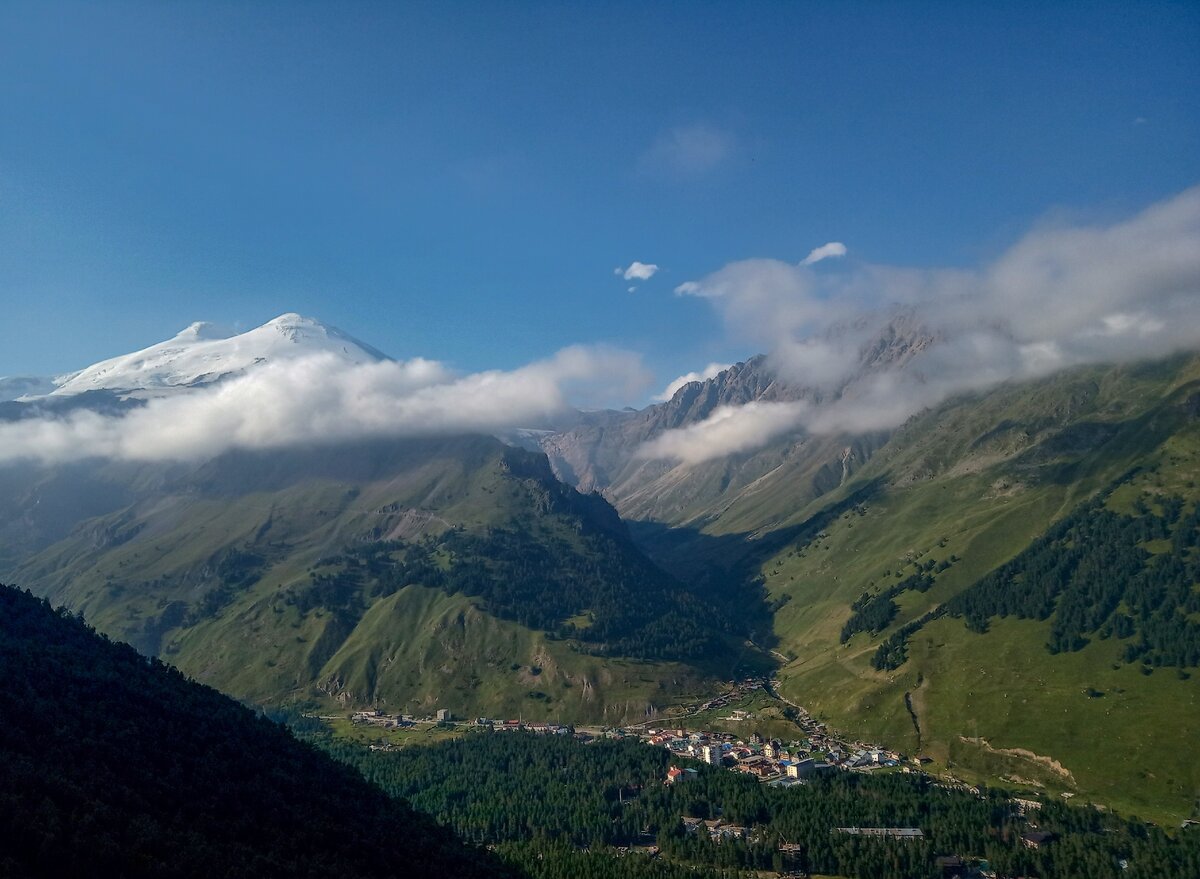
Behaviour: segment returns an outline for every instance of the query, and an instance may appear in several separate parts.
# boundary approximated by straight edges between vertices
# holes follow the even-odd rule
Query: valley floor
[[[1127,794],[1110,799],[1083,790],[1071,772],[1052,758],[1024,749],[1007,747],[983,737],[962,739],[961,746],[948,749],[934,742],[926,750],[899,748],[835,729],[780,692],[780,680],[747,679],[730,683],[717,695],[672,706],[651,720],[622,726],[570,725],[529,715],[518,719],[457,718],[387,714],[375,711],[325,714],[320,719],[338,736],[383,751],[435,743],[483,729],[501,732],[527,731],[552,735],[573,735],[581,740],[627,739],[667,748],[674,756],[693,759],[750,775],[761,782],[786,787],[823,771],[846,771],[872,774],[894,772],[926,776],[939,785],[972,791],[978,785],[998,785],[1032,801],[1047,798],[1089,804],[1147,818],[1167,827],[1179,826],[1191,816],[1168,808],[1147,808],[1146,797]]]

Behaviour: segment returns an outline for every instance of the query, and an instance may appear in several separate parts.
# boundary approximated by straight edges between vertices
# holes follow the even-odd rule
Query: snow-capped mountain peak
[[[389,359],[382,353],[333,327],[295,313],[287,313],[245,333],[233,334],[205,321],[193,323],[172,338],[139,351],[102,361],[77,372],[57,377],[52,395],[72,395],[94,390],[105,390],[131,395],[150,396],[209,384],[264,363],[321,353],[331,353],[351,363],[366,363]]]
[[[204,341],[231,338],[236,333],[224,329],[210,322],[199,321],[191,324],[173,338],[177,341]]]

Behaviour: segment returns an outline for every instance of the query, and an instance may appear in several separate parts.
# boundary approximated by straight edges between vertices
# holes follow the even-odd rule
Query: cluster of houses
[[[456,720],[450,710],[442,708],[435,711],[431,716],[419,717],[409,714],[389,715],[378,709],[361,710],[354,712],[351,716],[352,723],[383,728],[405,728],[417,724],[448,723],[464,726],[473,726],[479,728],[489,728],[495,731],[526,731],[538,733],[565,735],[575,734],[574,727],[553,723],[535,722],[513,719],[508,720],[479,717],[470,722]],[[589,739],[593,736],[578,734],[580,738]]]
[[[376,726],[387,728],[401,728],[413,725],[417,723],[440,723],[453,722],[453,717],[451,711],[447,709],[437,709],[432,715],[418,718],[410,714],[389,715],[379,709],[357,710],[351,716],[351,720],[354,724]]]
[[[868,771],[888,767],[899,767],[907,771],[914,764],[920,766],[921,757],[910,761],[897,752],[865,746],[851,748],[840,742],[832,742],[822,736],[811,736],[803,741],[793,741],[786,744],[777,739],[766,740],[756,733],[744,739],[729,733],[705,732],[688,732],[683,729],[648,729],[640,737],[649,744],[666,748],[673,754],[752,775],[763,782],[785,786],[801,782],[812,775],[838,769]],[[667,784],[686,779],[683,769],[667,778]]]
[[[723,818],[703,819],[684,816],[681,819],[686,831],[690,833],[704,834],[714,841],[721,842],[735,839],[752,841],[752,829],[726,822]]]
[[[490,728],[495,732],[508,731],[526,731],[540,734],[563,735],[574,735],[578,738],[592,738],[575,732],[573,727],[554,723],[538,722],[532,722],[512,719],[504,720],[481,717],[474,720],[474,726],[482,728]]]
[[[867,745],[840,742],[820,733],[814,733],[804,740],[786,744],[754,734],[745,740],[729,733],[693,732],[677,729],[647,729],[640,737],[649,744],[667,748],[672,754],[751,775],[769,785],[786,786],[804,783],[805,779],[818,773],[842,770],[867,772],[886,767],[898,767],[898,771],[911,772],[929,760],[924,757],[908,758],[897,752]],[[722,818],[704,819],[680,816],[687,832],[705,835],[716,843],[736,839],[754,841],[755,829],[729,823]],[[901,842],[925,839],[924,830],[914,827],[838,827],[833,831],[840,834],[887,839]],[[1030,818],[1042,805],[1039,800],[1019,798],[1013,801],[1014,811],[1032,824],[1020,838],[1026,848],[1039,849],[1055,839],[1054,834],[1039,830]],[[970,866],[958,856],[945,856],[937,859],[937,870],[943,877],[994,876],[985,866]],[[698,774],[696,769],[680,764],[669,767],[665,783],[671,785],[686,783]],[[978,789],[957,784],[943,786],[958,787],[978,793]],[[791,847],[781,843],[781,852]]]

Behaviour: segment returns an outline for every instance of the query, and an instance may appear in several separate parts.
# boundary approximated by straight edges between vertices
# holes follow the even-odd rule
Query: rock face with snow
[[[389,359],[384,354],[335,328],[294,313],[287,313],[243,334],[226,333],[207,323],[194,323],[172,338],[142,350],[112,358],[55,379],[49,394],[57,396],[76,395],[91,391],[107,391],[140,396],[153,396],[208,384],[242,373],[264,363],[321,353],[331,353],[352,363],[365,363]]]

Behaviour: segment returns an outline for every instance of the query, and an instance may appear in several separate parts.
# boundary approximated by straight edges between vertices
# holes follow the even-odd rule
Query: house
[[[437,709],[435,716],[435,718],[438,722],[449,721],[452,719],[452,713],[447,709]]]
[[[787,776],[791,778],[804,778],[832,768],[826,763],[817,761],[812,758],[806,758],[806,759],[789,763],[785,769]]]
[[[924,837],[923,829],[917,828],[881,828],[859,827],[836,827],[836,832],[850,835],[907,840],[920,839]]]
[[[743,840],[747,838],[749,834],[746,828],[741,826],[721,824],[710,829],[710,838],[717,842],[722,842],[726,840],[733,839]]]
[[[968,875],[969,871],[968,867],[961,857],[952,856],[940,856],[935,859],[935,868],[944,879],[954,879]]]
[[[671,767],[668,771],[665,784],[669,785],[678,782],[686,781],[695,778],[698,774],[696,770],[689,768]]]
[[[1052,841],[1055,837],[1053,833],[1045,831],[1031,831],[1022,834],[1021,839],[1022,844],[1027,848],[1032,849],[1039,849],[1044,845]]]

